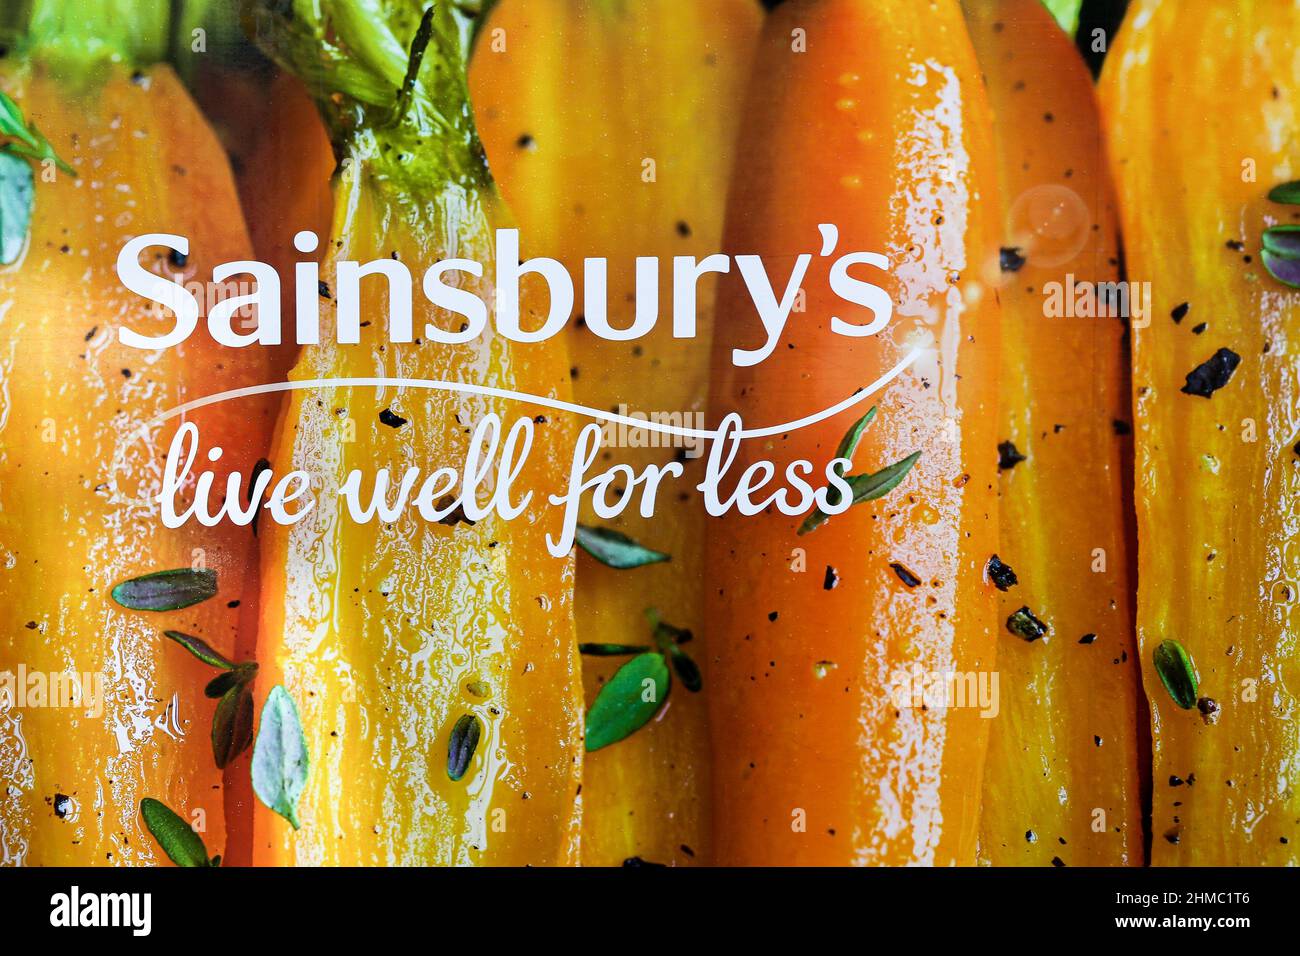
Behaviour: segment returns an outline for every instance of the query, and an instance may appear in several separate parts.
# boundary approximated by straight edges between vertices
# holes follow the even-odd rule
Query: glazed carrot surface
[[[0,269],[0,307],[5,333],[0,369],[5,388],[0,423],[1,672],[85,676],[102,682],[102,715],[81,707],[0,705],[0,780],[8,797],[0,803],[0,860],[31,865],[111,865],[167,862],[139,820],[140,799],[160,799],[198,829],[210,855],[222,853],[225,833],[221,775],[209,737],[213,704],[201,691],[214,672],[162,636],[170,628],[201,635],[221,652],[232,654],[240,600],[255,540],[246,527],[189,525],[168,531],[158,517],[162,464],[178,420],[153,421],[185,401],[267,379],[265,353],[226,349],[204,335],[163,351],[140,351],[117,341],[118,327],[161,336],[174,320],[124,288],[113,269],[125,241],[144,232],[180,233],[191,240],[190,255],[176,260],[164,249],[147,250],[140,261],[151,272],[193,283],[217,264],[251,255],[226,155],[170,69],[158,66],[134,77],[127,67],[106,68],[81,88],[39,61],[5,71],[2,83],[78,173],[40,181],[27,248],[17,261]],[[271,404],[254,399],[209,406],[186,417],[198,426],[204,446],[224,449],[213,469],[223,484],[229,471],[247,474],[268,446],[274,416]],[[109,597],[116,584],[152,572],[197,567],[217,572],[216,597],[184,610],[158,613],[127,611]]]
[[[981,780],[989,724],[975,708],[926,709],[890,700],[897,672],[990,672],[996,659],[995,598],[983,568],[997,546],[996,403],[999,321],[993,278],[997,254],[997,191],[990,117],[975,58],[957,3],[833,1],[782,5],[770,16],[760,42],[743,121],[724,244],[732,252],[762,254],[782,277],[800,252],[814,253],[805,281],[806,303],[769,359],[742,369],[730,362],[733,347],[753,348],[761,328],[737,276],[724,277],[719,296],[712,391],[714,415],[739,410],[748,426],[774,425],[832,405],[873,382],[916,348],[921,357],[872,401],[881,408],[855,455],[864,472],[921,451],[920,461],[892,497],[855,506],[804,537],[796,534],[801,521],[772,512],[713,521],[707,551],[711,739],[716,859],[726,864],[974,863]],[[837,225],[841,251],[875,250],[888,256],[892,271],[872,275],[893,297],[894,317],[886,333],[857,341],[828,334],[831,314],[864,324],[871,318],[827,293],[832,258],[819,257],[821,223]],[[754,459],[827,461],[862,408],[833,420],[742,446],[736,472]]]
[[[996,865],[1140,865],[1143,858],[1138,672],[1130,584],[1129,501],[1124,457],[1131,432],[1124,315],[1109,305],[1102,284],[1119,281],[1118,225],[1091,78],[1078,52],[1038,0],[1000,0],[963,4],[993,105],[1003,203],[1000,299],[1004,308],[1000,382],[1000,558],[1018,578],[999,597],[999,618],[1006,621],[1026,609],[1047,628],[1045,636],[1028,640],[1002,626],[998,658],[1000,706],[991,735],[981,818],[981,860]]]
[[[630,3],[506,1],[491,18],[471,71],[472,91],[490,164],[520,224],[526,253],[554,256],[580,277],[586,256],[609,257],[608,319],[616,328],[633,321],[636,256],[659,256],[659,322],[651,333],[631,341],[608,341],[580,323],[570,338],[575,399],[592,408],[623,408],[691,425],[703,420],[707,399],[713,285],[701,282],[697,298],[697,339],[674,339],[670,322],[673,255],[705,256],[718,250],[738,114],[716,106],[742,97],[762,11],[752,0],[726,0],[685,5],[667,0]],[[614,866],[631,857],[698,865],[709,861],[709,758],[703,694],[676,687],[662,716],[625,740],[586,755],[583,789],[583,863]],[[707,657],[708,630],[703,625],[705,514],[693,485],[702,475],[701,447],[656,434],[629,432],[604,452],[603,466],[625,462],[636,469],[679,459],[688,471],[660,500],[651,518],[630,510],[611,524],[586,511],[584,522],[609,526],[672,556],[670,561],[632,570],[613,569],[580,555],[574,608],[580,642],[640,645],[652,638],[647,609],[695,635],[690,650],[697,661]],[[588,703],[624,661],[587,656],[583,667]]]
[[[1133,329],[1133,353],[1138,541],[1137,627],[1144,682],[1151,707],[1152,773],[1152,863],[1159,865],[1296,864],[1300,798],[1291,780],[1299,737],[1295,720],[1297,510],[1297,399],[1290,341],[1300,320],[1300,293],[1274,279],[1260,262],[1263,229],[1296,221],[1295,207],[1268,201],[1270,188],[1296,178],[1300,136],[1292,108],[1300,89],[1300,63],[1293,54],[1300,13],[1294,4],[1206,0],[1190,18],[1171,5],[1137,0],[1108,56],[1099,88],[1131,279],[1149,284],[1154,305],[1149,327]],[[1154,664],[1156,649],[1170,639],[1182,645],[1199,675],[1199,691],[1183,710],[1165,688]]]

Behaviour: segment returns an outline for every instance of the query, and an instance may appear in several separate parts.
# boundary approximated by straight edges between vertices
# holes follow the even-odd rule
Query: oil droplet
[[[831,661],[824,660],[816,662],[813,666],[813,670],[814,676],[818,679],[823,679],[829,675],[831,671],[837,668],[837,664]]]
[[[913,519],[927,525],[932,525],[937,524],[940,519],[940,515],[937,510],[928,504],[919,504],[913,511]]]
[[[862,185],[861,177],[854,175],[847,175],[840,178],[840,183],[843,187],[851,189],[859,189]]]
[[[857,107],[857,101],[851,98],[846,97],[837,100],[835,105],[837,110],[844,111],[851,111]]]
[[[840,75],[838,79],[839,84],[843,86],[852,86],[860,81],[860,75],[855,73],[847,72]]]

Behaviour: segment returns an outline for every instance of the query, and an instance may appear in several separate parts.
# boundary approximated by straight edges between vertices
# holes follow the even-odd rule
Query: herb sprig
[[[41,163],[51,161],[62,171],[75,177],[75,170],[60,158],[44,135],[24,118],[17,104],[7,95],[0,91],[0,138],[9,140],[0,145],[0,265],[7,265],[17,260],[26,242],[34,201],[34,175],[29,160]]]
[[[601,689],[587,714],[585,747],[589,753],[620,741],[644,726],[660,711],[671,690],[673,671],[687,691],[694,693],[702,689],[703,682],[700,668],[681,646],[693,640],[693,633],[663,621],[655,608],[645,610],[657,651],[645,645],[591,644],[579,646],[583,653],[597,656],[636,655],[618,669],[610,680]]]
[[[188,823],[163,803],[153,798],[143,798],[140,805],[140,812],[147,828],[169,859],[179,867],[220,867],[221,855],[208,858],[203,841]]]
[[[208,683],[204,691],[206,697],[219,699],[214,713],[211,736],[214,758],[218,768],[224,768],[253,743],[253,705],[252,686],[259,666],[251,660],[236,664],[219,653],[200,638],[175,630],[166,630],[164,635],[184,648],[197,659],[223,672]]]
[[[1265,230],[1262,239],[1261,259],[1266,269],[1274,279],[1292,288],[1300,288],[1300,224],[1279,224]],[[1293,181],[1276,186],[1267,194],[1270,201],[1281,204],[1300,205],[1300,181]]]
[[[847,475],[845,465],[834,465],[837,475],[845,479],[851,490],[853,506],[865,501],[881,498],[900,484],[920,457],[921,452],[917,451],[875,473]],[[834,457],[851,461],[865,431],[877,414],[877,407],[873,407],[852,425],[841,441]],[[817,507],[805,520],[798,529],[798,535],[807,534],[824,524],[831,516]],[[833,487],[827,490],[827,502],[833,506],[839,504],[842,499],[839,491]]]

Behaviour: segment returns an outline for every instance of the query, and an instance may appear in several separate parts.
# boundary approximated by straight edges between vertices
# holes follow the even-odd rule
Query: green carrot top
[[[448,0],[252,0],[252,37],[282,67],[300,76],[317,102],[339,157],[354,156],[381,167],[387,176],[404,181],[408,188],[448,182],[479,189],[491,182],[485,155],[476,131],[468,91],[467,63],[474,32],[492,4],[490,0],[452,2]]]

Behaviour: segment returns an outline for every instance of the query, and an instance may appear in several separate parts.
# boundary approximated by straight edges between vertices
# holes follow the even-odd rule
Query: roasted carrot
[[[1043,640],[1002,632],[998,656],[1000,708],[991,733],[981,821],[981,860],[997,865],[1141,865],[1143,858],[1138,712],[1138,668],[1134,642],[1126,518],[1130,506],[1122,456],[1131,431],[1123,315],[1112,309],[1107,288],[1119,279],[1117,214],[1100,138],[1100,121],[1089,72],[1070,40],[1038,0],[967,1],[963,5],[994,109],[1003,210],[1000,296],[1003,309],[1002,370],[999,385],[1003,450],[1000,480],[1000,619],[1011,620],[1024,606],[1049,628]]]
[[[995,592],[983,569],[997,546],[996,484],[998,309],[988,270],[996,268],[998,217],[990,118],[972,47],[957,2],[825,0],[784,4],[770,15],[760,42],[741,133],[724,243],[729,252],[762,255],[779,289],[796,253],[813,255],[804,282],[806,313],[795,313],[773,355],[754,366],[735,367],[731,349],[761,341],[762,329],[739,276],[723,277],[715,332],[713,410],[740,413],[747,427],[773,426],[836,404],[892,368],[915,346],[923,357],[870,401],[880,407],[854,458],[864,472],[922,453],[911,474],[887,498],[857,505],[799,537],[800,520],[771,511],[711,521],[708,544],[709,709],[713,758],[715,855],[722,864],[969,864],[975,861],[981,778],[988,727],[974,698],[961,708],[923,707],[911,693],[913,675],[960,673],[988,687],[995,657]],[[827,275],[838,255],[865,251],[888,255],[890,270],[862,269],[893,298],[894,316],[884,334],[854,340],[830,334],[830,317],[866,314],[830,294]],[[742,446],[734,473],[755,460],[829,462],[862,406],[852,413]],[[820,224],[838,227],[836,252],[822,258]]]
[[[38,165],[31,232],[18,258],[0,269],[0,312],[4,317],[0,427],[0,615],[0,672],[40,683],[75,676],[102,683],[102,709],[83,700],[75,706],[0,691],[0,861],[36,865],[112,865],[166,862],[138,816],[142,798],[159,799],[195,827],[212,856],[224,850],[222,780],[210,740],[213,704],[202,693],[214,671],[162,637],[165,627],[192,633],[230,654],[253,539],[247,527],[187,525],[168,531],[159,519],[160,467],[179,419],[156,424],[156,417],[190,399],[267,380],[264,353],[220,347],[202,330],[172,349],[141,351],[118,342],[120,329],[162,335],[175,320],[125,289],[114,269],[119,251],[130,238],[152,232],[181,234],[191,242],[187,257],[152,248],[141,261],[152,272],[181,283],[196,284],[201,305],[210,303],[202,280],[217,263],[247,258],[251,252],[227,161],[212,132],[169,67],[148,65],[147,52],[166,28],[165,4],[35,2],[23,54],[3,64],[0,86],[78,174]],[[271,406],[247,399],[209,406],[184,417],[198,426],[203,446],[224,449],[213,469],[221,486],[231,470],[247,474],[269,445]],[[160,613],[126,610],[110,596],[116,585],[151,572],[196,568],[217,573],[216,596],[184,610]]]
[[[284,684],[300,714],[312,767],[298,809],[299,831],[259,805],[254,825],[255,864],[562,864],[577,860],[582,721],[580,672],[572,625],[572,558],[551,558],[543,538],[558,529],[554,508],[506,521],[494,514],[473,524],[462,511],[434,524],[408,509],[394,522],[359,523],[344,513],[336,492],[353,468],[373,477],[378,468],[464,468],[471,431],[489,411],[501,414],[507,426],[538,409],[479,396],[400,385],[368,388],[321,385],[290,393],[271,467],[278,473],[304,468],[319,478],[315,510],[298,526],[263,523],[263,584],[258,656],[264,685]],[[468,32],[461,8],[437,3],[426,16],[432,42],[410,81],[406,74],[424,4],[391,3],[378,15],[365,0],[331,0],[282,20],[273,3],[259,6],[256,36],[285,68],[307,77],[342,163],[334,188],[334,218],[321,269],[321,342],[304,347],[290,378],[297,383],[355,375],[451,381],[567,396],[568,364],[562,340],[519,346],[489,328],[463,345],[391,341],[383,281],[362,283],[360,344],[337,344],[338,263],[394,259],[417,273],[454,255],[485,264],[481,279],[465,275],[463,287],[486,297],[494,285],[495,229],[510,223],[485,164],[469,108],[462,39]],[[557,415],[539,415],[533,451],[515,488],[539,501],[563,488],[570,424]],[[476,720],[481,739],[454,780],[448,755],[454,730],[466,720]],[[455,319],[417,298],[415,329]]]
[[[1137,632],[1145,687],[1150,702],[1153,761],[1152,862],[1157,865],[1293,865],[1300,860],[1300,794],[1293,782],[1300,731],[1296,723],[1297,546],[1294,526],[1300,477],[1294,361],[1287,343],[1300,327],[1300,293],[1271,274],[1261,254],[1270,227],[1300,220],[1296,206],[1269,200],[1272,188],[1299,178],[1300,133],[1292,109],[1300,91],[1300,61],[1294,56],[1300,11],[1294,4],[1244,0],[1206,0],[1193,6],[1136,0],[1102,68],[1101,104],[1120,204],[1129,280],[1149,288],[1153,303],[1150,325],[1133,330],[1138,546]]]
[[[728,106],[742,98],[762,12],[754,0],[720,0],[686,5],[664,0],[615,5],[589,0],[505,1],[494,13],[477,49],[470,84],[489,161],[519,222],[525,250],[559,259],[577,277],[587,256],[609,257],[608,320],[618,328],[631,325],[636,256],[660,256],[660,321],[651,333],[632,341],[609,341],[580,325],[571,339],[576,400],[589,407],[649,413],[690,425],[705,411],[713,285],[701,282],[696,312],[701,339],[673,339],[670,322],[672,270],[666,266],[674,255],[705,256],[718,250],[738,112]],[[708,743],[703,719],[707,680],[700,694],[676,687],[663,716],[622,741],[588,754],[584,774],[583,861],[589,865],[615,865],[631,857],[692,865],[708,862]],[[703,512],[696,494],[662,496],[651,519],[631,509],[613,523],[584,513],[587,524],[608,526],[671,555],[670,561],[631,570],[616,570],[580,554],[574,603],[581,642],[640,645],[652,640],[646,610],[655,608],[666,622],[694,633],[688,652],[703,660],[709,637],[703,625]],[[637,469],[682,457],[688,449],[657,434],[628,432],[602,463],[624,462]],[[584,674],[589,705],[623,660],[585,657]],[[692,492],[702,466],[691,448],[679,490]]]
[[[279,72],[270,83],[259,116],[269,129],[257,138],[243,160],[237,176],[241,202],[247,213],[250,235],[257,258],[273,265],[282,277],[293,276],[294,264],[314,257],[297,251],[292,241],[297,232],[307,229],[322,237],[329,233],[334,205],[329,183],[336,164],[332,148],[315,106],[298,77]],[[298,349],[290,343],[275,350],[273,361],[275,375],[282,378],[293,364]],[[282,315],[293,315],[291,283],[282,283]],[[318,261],[324,250],[318,250],[314,255]]]

